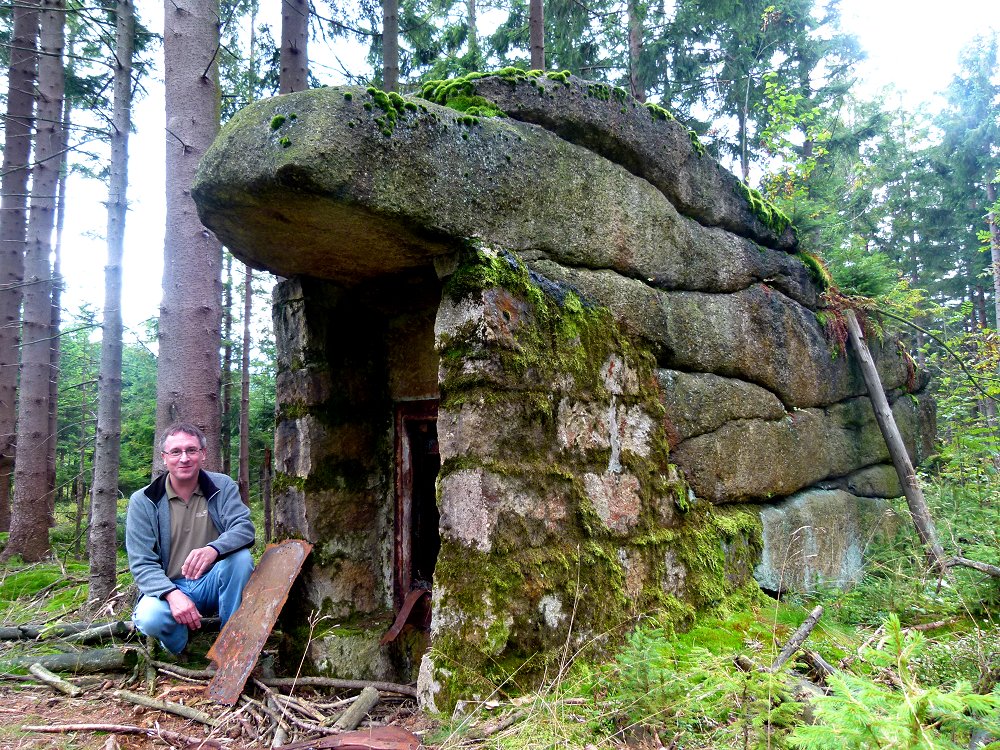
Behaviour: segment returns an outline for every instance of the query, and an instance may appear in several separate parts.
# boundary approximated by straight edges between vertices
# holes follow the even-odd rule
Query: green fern
[[[976,694],[969,682],[959,681],[950,690],[920,685],[910,664],[926,647],[926,641],[920,632],[904,632],[897,617],[891,614],[885,624],[887,636],[885,650],[866,648],[862,654],[862,660],[871,667],[871,673],[862,676],[843,673],[829,677],[830,695],[816,698],[813,704],[816,724],[798,726],[789,737],[790,744],[804,750],[871,750],[877,748],[905,748],[909,750],[966,750],[972,730],[979,729],[1000,737],[1000,694],[996,690],[986,695]]]

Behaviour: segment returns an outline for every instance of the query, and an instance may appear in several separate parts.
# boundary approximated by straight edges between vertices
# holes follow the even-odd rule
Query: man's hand
[[[171,614],[177,623],[185,625],[194,630],[200,629],[201,623],[201,615],[193,602],[188,596],[178,589],[175,589],[166,595],[166,600],[170,608]]]
[[[212,546],[206,546],[192,550],[187,557],[182,567],[182,575],[186,578],[192,580],[196,580],[209,570],[218,557],[218,553]]]

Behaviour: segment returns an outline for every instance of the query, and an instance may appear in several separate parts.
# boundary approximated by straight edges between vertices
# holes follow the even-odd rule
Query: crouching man
[[[243,590],[254,568],[250,551],[255,534],[248,507],[242,501],[236,483],[226,475],[202,470],[206,440],[199,427],[182,421],[165,429],[160,447],[168,472],[131,496],[126,520],[126,543],[129,565],[141,595],[132,617],[139,632],[157,638],[168,651],[180,655],[188,642],[189,630],[199,630],[202,617],[218,613],[223,625],[239,607]]]

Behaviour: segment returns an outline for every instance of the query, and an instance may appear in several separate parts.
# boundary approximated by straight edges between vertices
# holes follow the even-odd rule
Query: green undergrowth
[[[843,750],[869,748],[966,748],[976,727],[1000,735],[1000,692],[993,686],[962,678],[936,683],[923,673],[923,661],[933,642],[919,632],[903,628],[895,614],[884,621],[873,639],[870,631],[821,621],[806,644],[839,667],[835,676],[826,679],[825,691],[808,697],[796,690],[793,669],[806,676],[807,665],[794,659],[773,674],[767,668],[808,610],[775,602],[771,607],[737,613],[725,619],[701,618],[689,632],[677,634],[650,618],[634,630],[616,656],[601,665],[579,661],[553,671],[552,679],[541,690],[518,701],[520,720],[494,738],[494,747],[512,749],[625,745],[695,748],[791,748]],[[458,713],[435,740],[447,749],[467,742],[471,727],[486,720],[479,705]]]
[[[1000,601],[998,581],[975,571],[959,569],[943,581],[930,571],[910,523],[903,501],[893,508],[900,521],[898,533],[872,544],[866,551],[868,569],[851,591],[822,591],[740,609],[713,618],[701,613],[687,632],[678,632],[669,616],[647,616],[628,636],[623,646],[603,661],[565,658],[541,689],[521,699],[511,713],[521,712],[521,719],[491,739],[497,748],[596,747],[625,744],[643,747],[724,748],[800,748],[804,750],[898,748],[967,749],[975,729],[1000,739],[1000,624],[994,614]],[[993,565],[1000,564],[1000,491],[992,474],[971,482],[926,481],[925,490],[944,548]],[[799,652],[776,675],[737,668],[737,657],[767,668],[809,610],[821,603],[825,612],[804,644],[836,668],[833,678],[817,674]],[[482,709],[468,708],[439,737],[444,747],[455,747],[486,720]],[[790,688],[797,674],[822,685],[823,693],[805,699]],[[985,747],[1000,750],[1000,743],[987,737]]]

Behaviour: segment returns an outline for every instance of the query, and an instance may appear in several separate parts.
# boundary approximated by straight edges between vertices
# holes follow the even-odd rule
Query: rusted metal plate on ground
[[[216,672],[208,687],[208,696],[217,702],[230,706],[236,703],[287,598],[291,587],[312,547],[307,541],[292,539],[268,546],[243,592],[242,604],[226,624],[208,653],[208,657],[216,664]]]
[[[422,747],[420,739],[409,731],[397,726],[385,726],[327,736],[319,739],[300,742],[282,746],[284,750],[330,750],[335,748],[339,750],[417,750]]]

